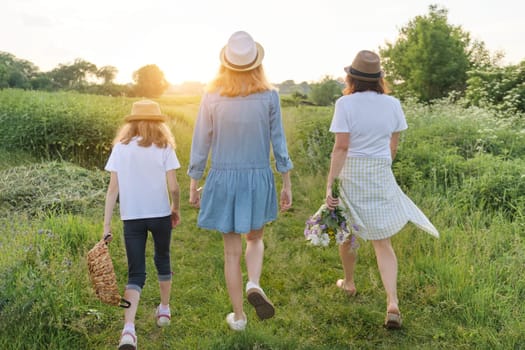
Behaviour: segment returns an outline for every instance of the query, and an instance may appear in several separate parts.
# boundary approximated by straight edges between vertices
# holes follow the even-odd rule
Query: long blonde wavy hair
[[[261,64],[252,70],[241,72],[231,70],[221,65],[218,73],[214,79],[207,85],[206,90],[208,92],[218,92],[220,95],[230,97],[243,96],[247,96],[251,94],[270,90],[274,89],[273,85],[268,81],[263,68]]]
[[[168,126],[164,122],[139,120],[125,123],[118,131],[113,141],[113,145],[119,143],[128,144],[135,137],[139,137],[138,145],[144,147],[148,147],[154,144],[160,148],[164,148],[170,145],[175,149],[176,144],[172,133]]]

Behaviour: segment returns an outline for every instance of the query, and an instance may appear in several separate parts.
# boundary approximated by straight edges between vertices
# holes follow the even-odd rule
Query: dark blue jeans
[[[170,281],[172,276],[170,257],[170,247],[172,226],[171,223],[171,216],[166,217],[129,220],[123,220],[125,245],[128,263],[128,281],[126,289],[133,289],[141,292],[146,280],[146,263],[145,259],[146,243],[148,235],[148,231],[152,233],[154,244],[154,260],[157,271],[159,281]]]

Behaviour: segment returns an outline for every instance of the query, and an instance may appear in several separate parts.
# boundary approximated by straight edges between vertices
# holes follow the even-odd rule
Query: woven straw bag
[[[130,302],[121,297],[119,293],[116,277],[114,269],[107,244],[102,238],[88,253],[87,258],[88,268],[91,282],[98,298],[103,302],[112,305],[119,306],[125,308],[129,308]]]

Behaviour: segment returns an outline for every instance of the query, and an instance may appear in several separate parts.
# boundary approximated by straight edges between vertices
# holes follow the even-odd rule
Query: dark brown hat
[[[380,60],[379,56],[375,53],[371,51],[365,50],[361,50],[356,56],[351,65],[344,68],[345,72],[353,78],[358,80],[369,81],[377,81],[384,76],[384,72],[381,69]]]

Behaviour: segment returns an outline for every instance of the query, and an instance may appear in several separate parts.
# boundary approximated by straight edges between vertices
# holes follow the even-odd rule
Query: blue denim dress
[[[202,178],[211,148],[211,164],[202,195],[200,212],[198,218],[198,226],[203,228],[217,230],[224,233],[247,233],[254,229],[260,229],[268,222],[275,220],[277,216],[277,197],[274,178],[270,163],[270,143],[273,151],[277,172],[284,173],[289,171],[293,166],[288,154],[283,126],[278,92],[273,90],[242,97],[225,97],[215,93],[205,94],[202,99],[194,130],[188,175],[194,179]]]

